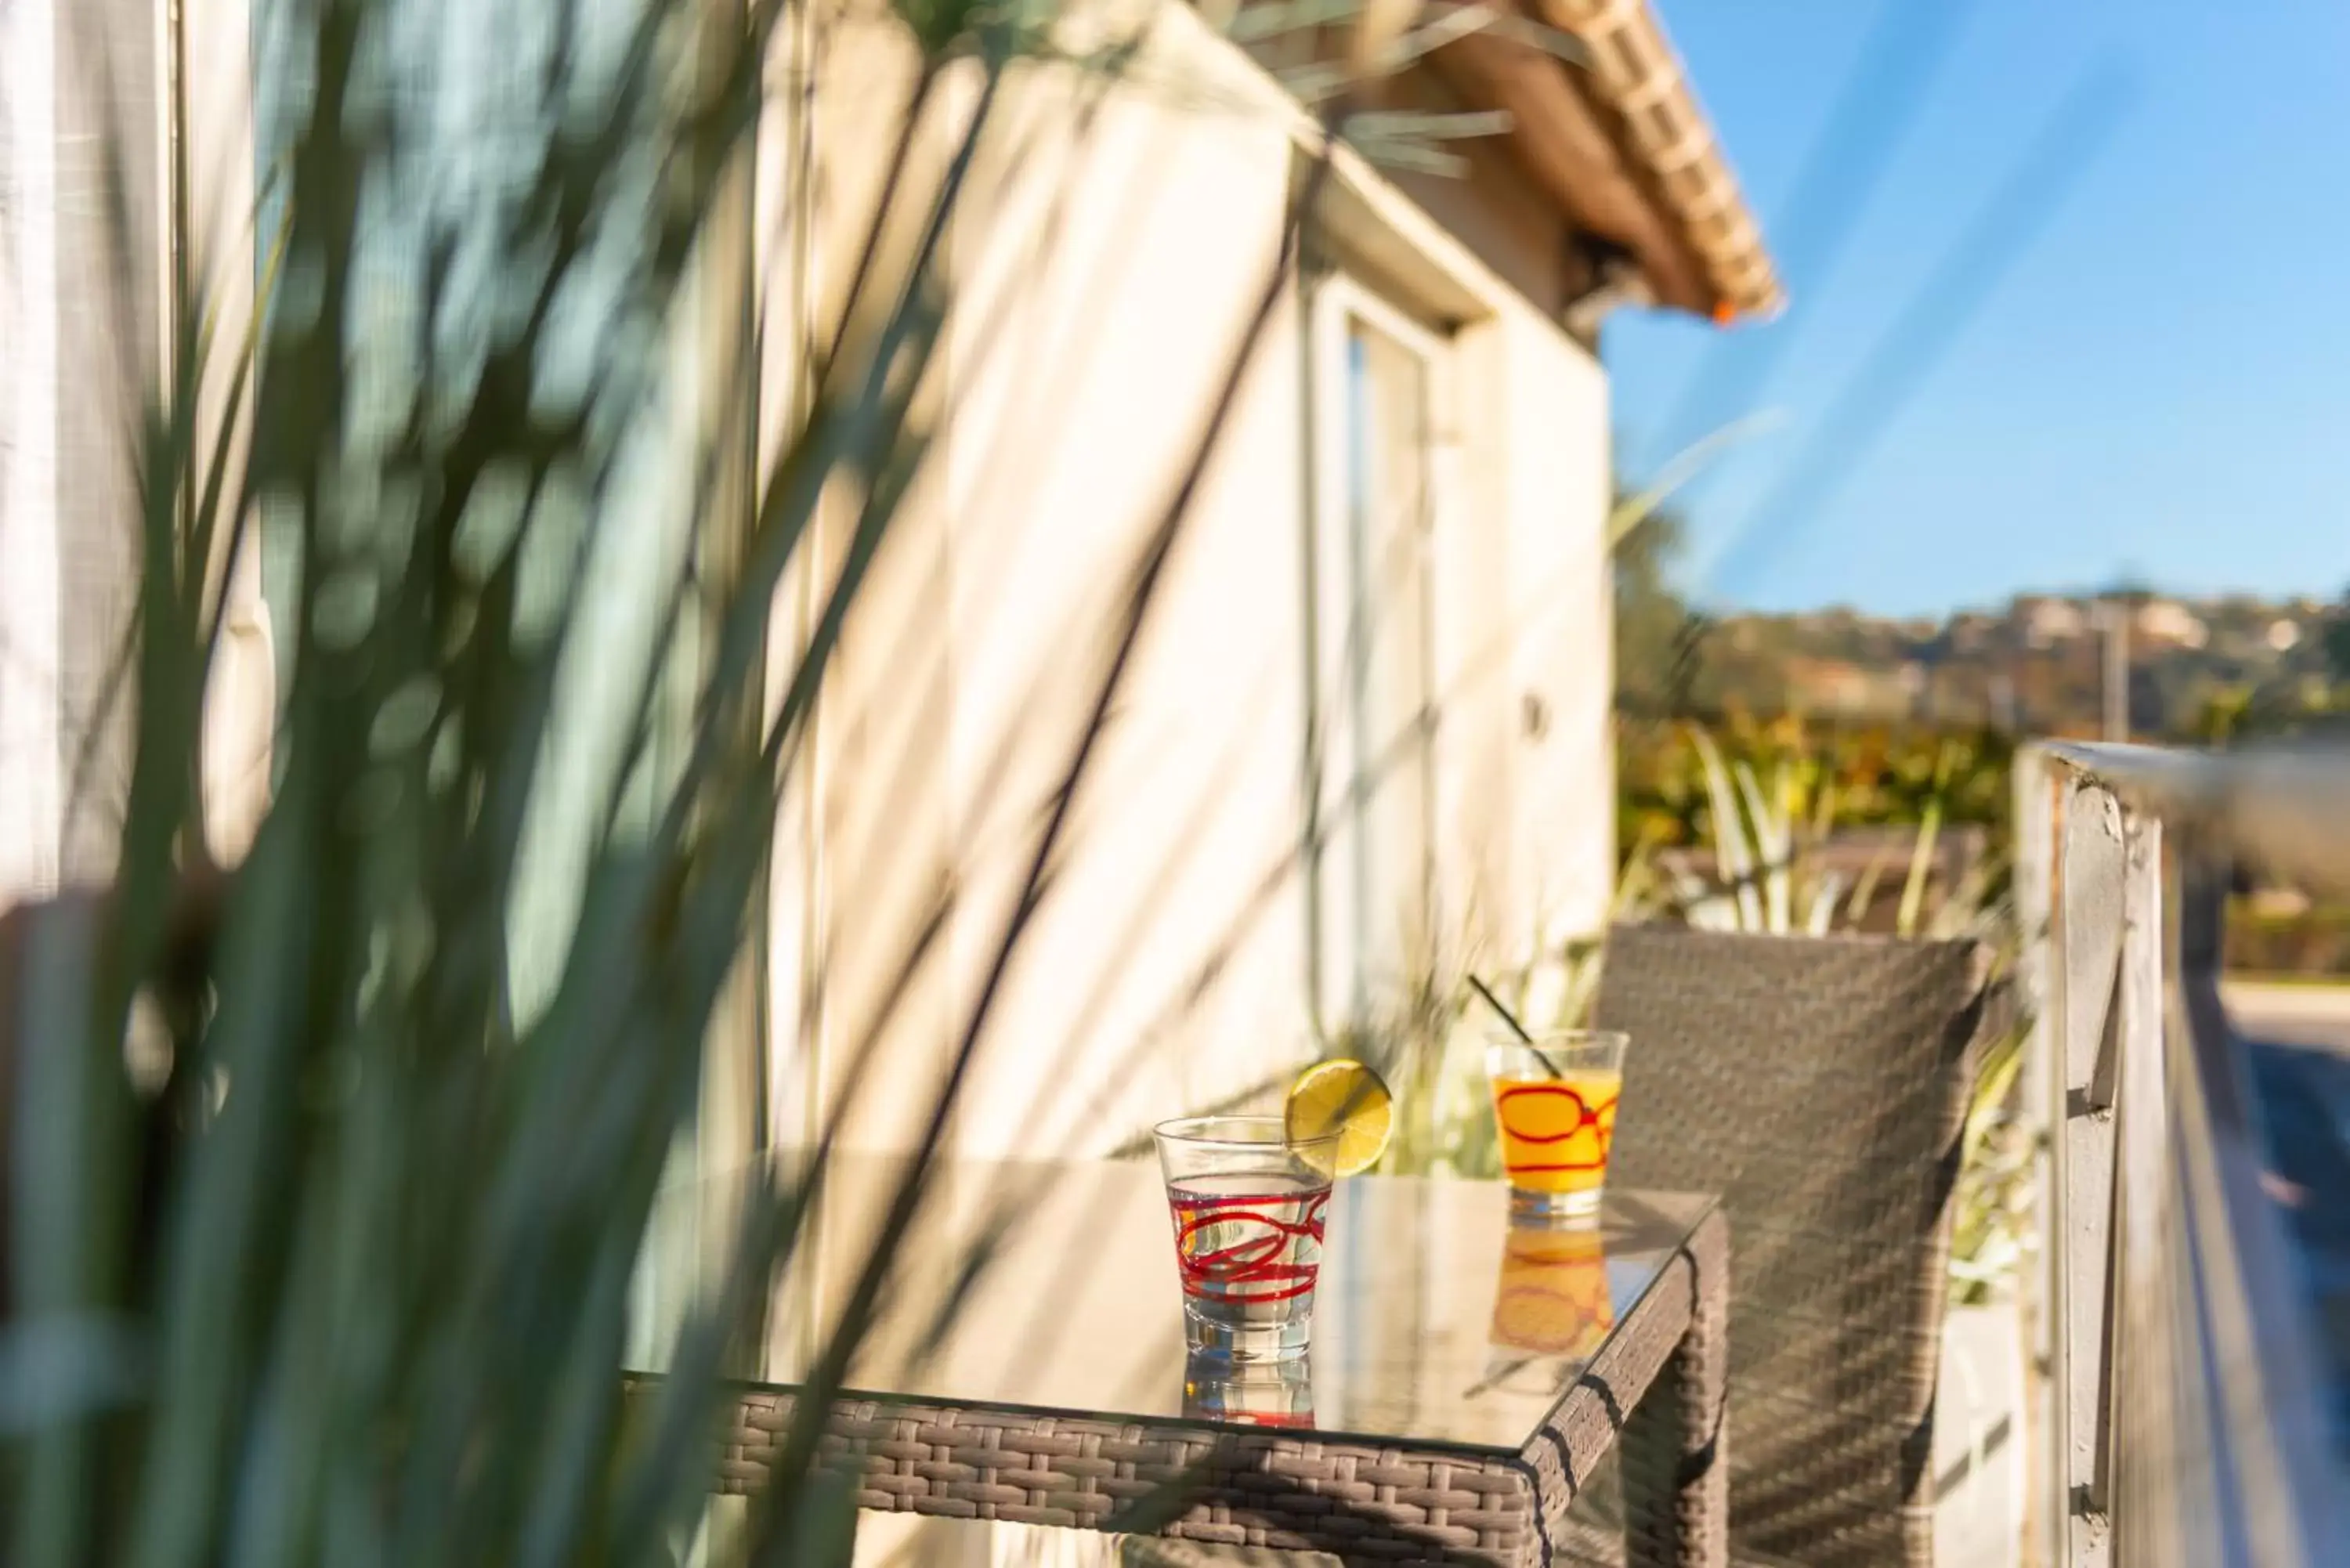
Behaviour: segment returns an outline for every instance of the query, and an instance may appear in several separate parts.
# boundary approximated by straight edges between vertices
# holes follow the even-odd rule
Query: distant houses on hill
[[[2350,608],[2308,597],[2273,601],[2243,595],[2196,600],[2139,592],[2105,597],[2026,594],[1999,608],[1962,610],[1941,619],[1874,617],[1845,607],[1786,615],[1731,617],[1709,639],[1699,691],[1712,702],[1853,721],[1915,721],[2055,733],[2095,733],[2101,725],[2110,666],[2108,640],[2121,628],[2131,731],[2148,737],[2194,737],[2218,709],[2258,692],[2264,701],[2313,708],[2341,704],[2350,694],[2350,674],[2328,664],[2326,631],[2350,618]]]

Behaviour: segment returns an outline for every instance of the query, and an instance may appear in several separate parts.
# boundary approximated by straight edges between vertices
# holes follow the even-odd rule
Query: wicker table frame
[[[826,1467],[859,1474],[858,1506],[868,1510],[1087,1529],[1135,1530],[1204,1542],[1330,1552],[1351,1563],[1517,1565],[1552,1563],[1577,1493],[1620,1437],[1629,1562],[1717,1566],[1727,1562],[1726,1322],[1729,1285],[1726,1222],[1710,1212],[1519,1454],[1504,1457],[1456,1448],[1296,1437],[1258,1428],[1208,1428],[1192,1422],[1091,1419],[961,1405],[845,1399],[834,1407],[822,1445]],[[794,1415],[795,1394],[781,1387],[744,1391],[731,1414],[720,1483],[726,1493],[759,1490]]]

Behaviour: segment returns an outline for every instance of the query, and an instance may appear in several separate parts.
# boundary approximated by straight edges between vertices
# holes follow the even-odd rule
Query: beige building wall
[[[1432,348],[1430,680],[1433,702],[1432,900],[1419,934],[1439,961],[1517,960],[1535,937],[1596,924],[1611,884],[1606,383],[1598,365],[1505,281],[1556,264],[1490,165],[1442,195],[1450,226],[1349,157],[1327,192],[1335,277],[1281,283],[1221,439],[1203,471],[1028,936],[1000,985],[951,1134],[970,1154],[1103,1154],[1169,1116],[1257,1086],[1311,1053],[1310,971],[1346,961],[1302,869],[1308,731],[1326,732],[1344,650],[1330,592],[1344,398],[1327,331],[1342,293]],[[778,857],[774,1074],[787,1140],[837,1098],[868,1040],[877,1054],[845,1124],[852,1146],[903,1146],[973,1004],[1111,652],[1145,545],[1183,479],[1210,404],[1274,271],[1285,213],[1307,161],[1302,119],[1271,83],[1181,8],[1167,9],[1132,76],[1114,86],[1068,71],[1017,74],[1000,95],[946,244],[956,312],[930,400],[940,442],[859,602],[826,705],[815,797]],[[825,320],[870,195],[904,59],[869,34],[837,34],[822,47],[809,147],[821,175],[809,256],[792,265],[772,233],[768,286],[801,289]],[[967,76],[951,79],[921,146],[927,170],[944,166],[976,96]],[[910,991],[900,963],[908,934],[949,888],[953,912]],[[1349,782],[1334,764],[1318,783],[1323,815],[1342,815]],[[1325,1016],[1346,1002],[1326,972]]]

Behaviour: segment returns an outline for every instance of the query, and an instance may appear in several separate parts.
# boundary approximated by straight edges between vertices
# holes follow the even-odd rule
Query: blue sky
[[[1733,413],[1715,390],[1736,382],[1742,357],[1778,354],[1758,398],[1778,421],[1734,444],[1683,496],[1692,536],[1683,576],[1706,598],[1778,608],[1845,602],[1894,614],[1995,601],[2019,589],[2095,587],[2126,576],[2171,591],[2338,595],[2350,584],[2350,6],[2336,0],[1659,0],[1659,8],[1797,297],[1781,323],[1729,334],[1655,315],[1619,313],[1606,329],[1621,455],[1637,479]],[[1887,148],[1881,177],[1832,257],[1794,198],[1825,125],[1867,59],[1869,146]],[[1897,64],[1926,32],[1879,47],[1885,4],[1947,6],[1958,16],[1920,92],[1904,91]],[[2068,103],[2061,153],[2031,156]],[[1866,161],[1846,138],[1835,167],[1849,174]],[[1994,196],[2020,178],[2033,191],[2004,204]]]

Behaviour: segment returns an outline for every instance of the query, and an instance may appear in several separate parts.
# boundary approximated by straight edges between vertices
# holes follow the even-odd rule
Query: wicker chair
[[[1732,1561],[1821,1568],[1932,1562],[1931,1438],[1953,1190],[1964,1120],[1981,1055],[2007,1013],[1988,981],[1988,953],[1974,943],[1734,935],[1630,926],[1611,932],[1596,1008],[1598,1023],[1633,1037],[1609,1179],[1627,1186],[1721,1192],[1732,1237],[1729,1402]]]

